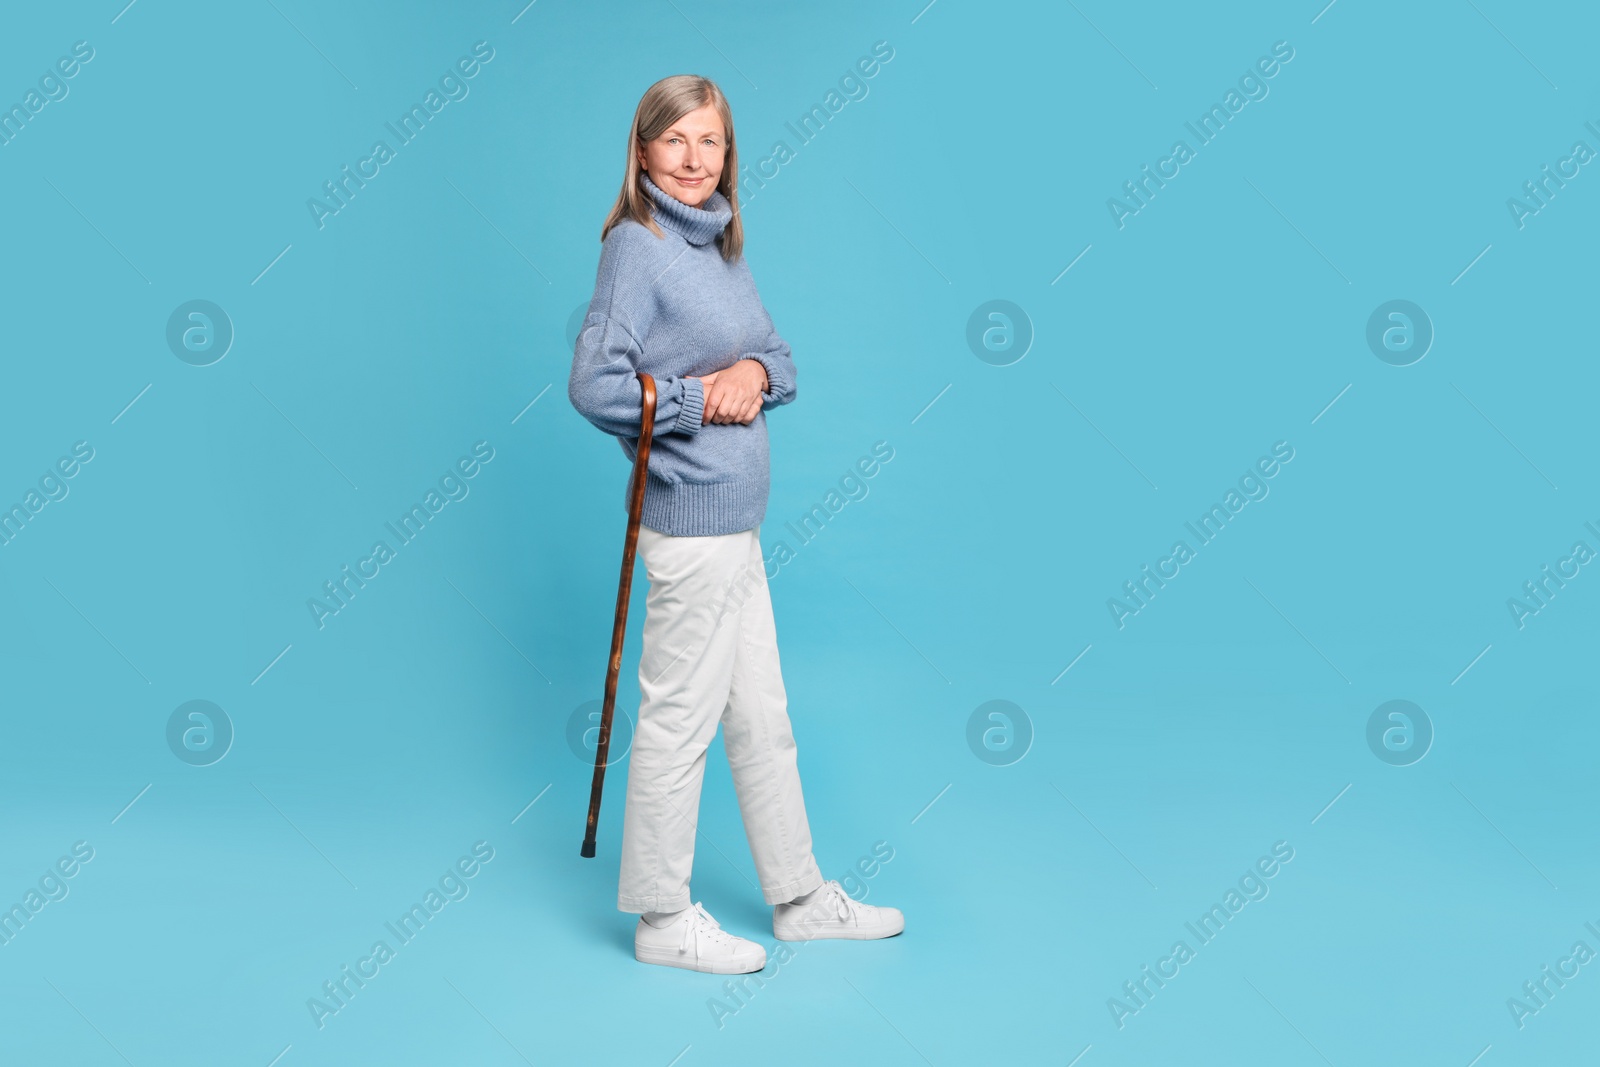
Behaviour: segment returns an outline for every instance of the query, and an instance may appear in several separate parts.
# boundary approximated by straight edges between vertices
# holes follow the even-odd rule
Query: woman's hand
[[[769,385],[765,370],[760,361],[744,359],[727,368],[701,377],[705,397],[701,423],[738,424],[750,424],[760,412],[763,394]]]

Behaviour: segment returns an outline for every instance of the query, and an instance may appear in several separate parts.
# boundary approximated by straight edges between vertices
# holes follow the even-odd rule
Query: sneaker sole
[[[747,958],[701,959],[670,949],[658,949],[635,945],[635,959],[643,963],[667,966],[714,974],[736,974],[753,973],[763,970],[766,962],[764,954],[758,961]]]
[[[893,926],[816,928],[812,929],[803,924],[785,925],[774,924],[773,930],[775,938],[786,941],[804,941],[824,939],[873,940],[900,935],[904,930],[904,920]]]

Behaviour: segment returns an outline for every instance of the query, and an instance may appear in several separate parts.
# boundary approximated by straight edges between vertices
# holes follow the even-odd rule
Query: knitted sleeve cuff
[[[697,377],[682,377],[683,393],[679,415],[673,431],[693,436],[701,429],[704,406],[704,390],[703,381]]]
[[[754,353],[743,357],[755,360],[761,364],[766,372],[768,387],[764,395],[765,407],[780,402],[789,395],[792,384],[781,361],[766,353]]]

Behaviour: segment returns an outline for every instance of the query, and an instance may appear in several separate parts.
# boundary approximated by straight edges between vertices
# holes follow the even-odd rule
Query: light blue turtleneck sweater
[[[593,296],[576,345],[569,383],[569,400],[596,427],[619,438],[630,461],[634,458],[640,427],[642,389],[635,372],[642,371],[654,377],[658,396],[641,524],[675,537],[717,535],[755,529],[764,518],[769,492],[769,459],[765,412],[794,399],[795,371],[788,344],[780,338],[761,302],[745,259],[723,260],[717,240],[733,215],[727,198],[715,191],[700,209],[676,200],[641,174],[662,238],[631,218],[617,223],[604,238]],[[769,387],[756,418],[749,424],[702,423],[704,396],[699,376],[727,368],[741,359],[757,359],[765,368]]]

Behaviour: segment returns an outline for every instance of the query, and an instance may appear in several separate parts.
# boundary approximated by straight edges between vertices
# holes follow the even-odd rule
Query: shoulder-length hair
[[[731,262],[742,254],[742,226],[738,201],[738,166],[736,142],[730,106],[720,88],[709,79],[696,75],[675,75],[661,79],[646,90],[637,107],[628,139],[624,179],[619,196],[602,229],[601,240],[623,219],[630,218],[645,226],[659,237],[665,236],[653,218],[653,203],[642,182],[644,171],[637,162],[639,149],[659,136],[686,113],[708,105],[714,106],[724,125],[726,134],[724,165],[717,188],[732,207],[732,217],[718,240],[723,258]]]

